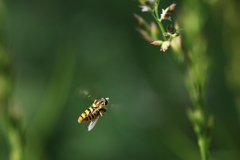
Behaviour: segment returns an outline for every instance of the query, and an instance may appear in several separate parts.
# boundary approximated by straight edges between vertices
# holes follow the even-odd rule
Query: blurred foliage
[[[196,160],[200,157],[194,132],[187,118],[185,110],[191,103],[187,93],[179,70],[162,54],[155,48],[145,43],[135,29],[136,23],[133,17],[133,12],[140,13],[137,1],[55,1],[14,1],[4,1],[5,6],[4,23],[1,22],[1,35],[2,45],[11,56],[14,73],[13,103],[21,110],[22,131],[25,159],[63,160],[68,159],[139,159]],[[234,90],[239,86],[239,81],[235,80],[239,75],[237,71],[239,63],[236,57],[239,50],[238,40],[239,26],[237,17],[239,10],[235,9],[240,6],[239,1],[202,0],[201,2],[205,7],[198,16],[191,19],[185,19],[184,15],[190,14],[199,8],[190,0],[177,1],[178,6],[173,15],[181,26],[181,20],[201,28],[208,43],[207,49],[211,62],[212,70],[206,93],[210,111],[215,116],[215,126],[213,130],[212,143],[210,148],[211,160],[238,160],[240,156],[240,131],[238,106],[235,100],[239,97],[239,89]],[[92,104],[94,98],[106,97],[110,98],[109,110],[105,116],[101,118],[95,128],[88,133],[86,126],[77,123],[78,116]],[[0,159],[8,159],[11,149],[4,133],[4,127],[0,129]],[[194,30],[189,30],[184,25],[183,40],[186,47],[194,37]],[[88,98],[78,92],[83,89],[87,90],[95,96]],[[169,1],[160,1],[163,8],[168,6]],[[184,32],[192,32],[192,36],[187,37]]]

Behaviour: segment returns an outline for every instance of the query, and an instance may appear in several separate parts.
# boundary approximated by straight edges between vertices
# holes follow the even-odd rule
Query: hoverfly
[[[103,115],[107,110],[107,108],[106,107],[109,101],[109,98],[102,98],[98,100],[94,100],[93,104],[80,115],[78,119],[78,123],[80,123],[84,121],[89,122],[88,129],[88,131],[92,130],[96,124],[99,118],[99,117],[103,116]]]

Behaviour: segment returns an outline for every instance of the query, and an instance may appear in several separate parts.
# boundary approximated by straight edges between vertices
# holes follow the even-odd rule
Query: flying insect
[[[107,109],[107,107],[106,109],[108,102],[109,104],[109,98],[100,98],[102,99],[94,100],[93,104],[80,115],[78,119],[78,123],[85,122],[83,121],[89,122],[88,129],[88,131],[92,130],[96,124],[99,118],[100,117],[104,115],[105,112],[106,114]]]

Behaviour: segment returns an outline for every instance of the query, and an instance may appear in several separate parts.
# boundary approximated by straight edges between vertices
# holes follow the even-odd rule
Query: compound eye
[[[108,100],[104,98],[104,104],[107,105],[108,104]]]
[[[107,100],[105,98],[101,98],[101,104],[103,105],[107,105]]]
[[[105,101],[105,105],[109,104],[108,103],[108,101]]]

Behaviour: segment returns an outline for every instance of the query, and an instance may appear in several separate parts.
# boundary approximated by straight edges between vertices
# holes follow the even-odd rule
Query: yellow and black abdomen
[[[98,116],[98,112],[95,112],[94,111],[98,108],[96,107],[90,106],[92,107],[90,107],[87,109],[79,116],[78,121],[80,123],[84,121],[91,121],[91,120],[96,118]],[[92,115],[93,111],[95,113],[93,114]]]
[[[79,117],[78,119],[78,123],[80,123],[84,121],[89,121],[95,118],[96,116],[91,114],[95,109],[96,111],[96,107],[90,106],[92,107],[90,107],[83,112]]]
[[[110,98],[102,98],[98,100],[94,100],[93,104],[92,105],[92,106],[87,109],[80,115],[78,119],[78,123],[80,123],[84,121],[91,121],[103,115],[107,110],[106,106],[107,106],[109,99]]]

